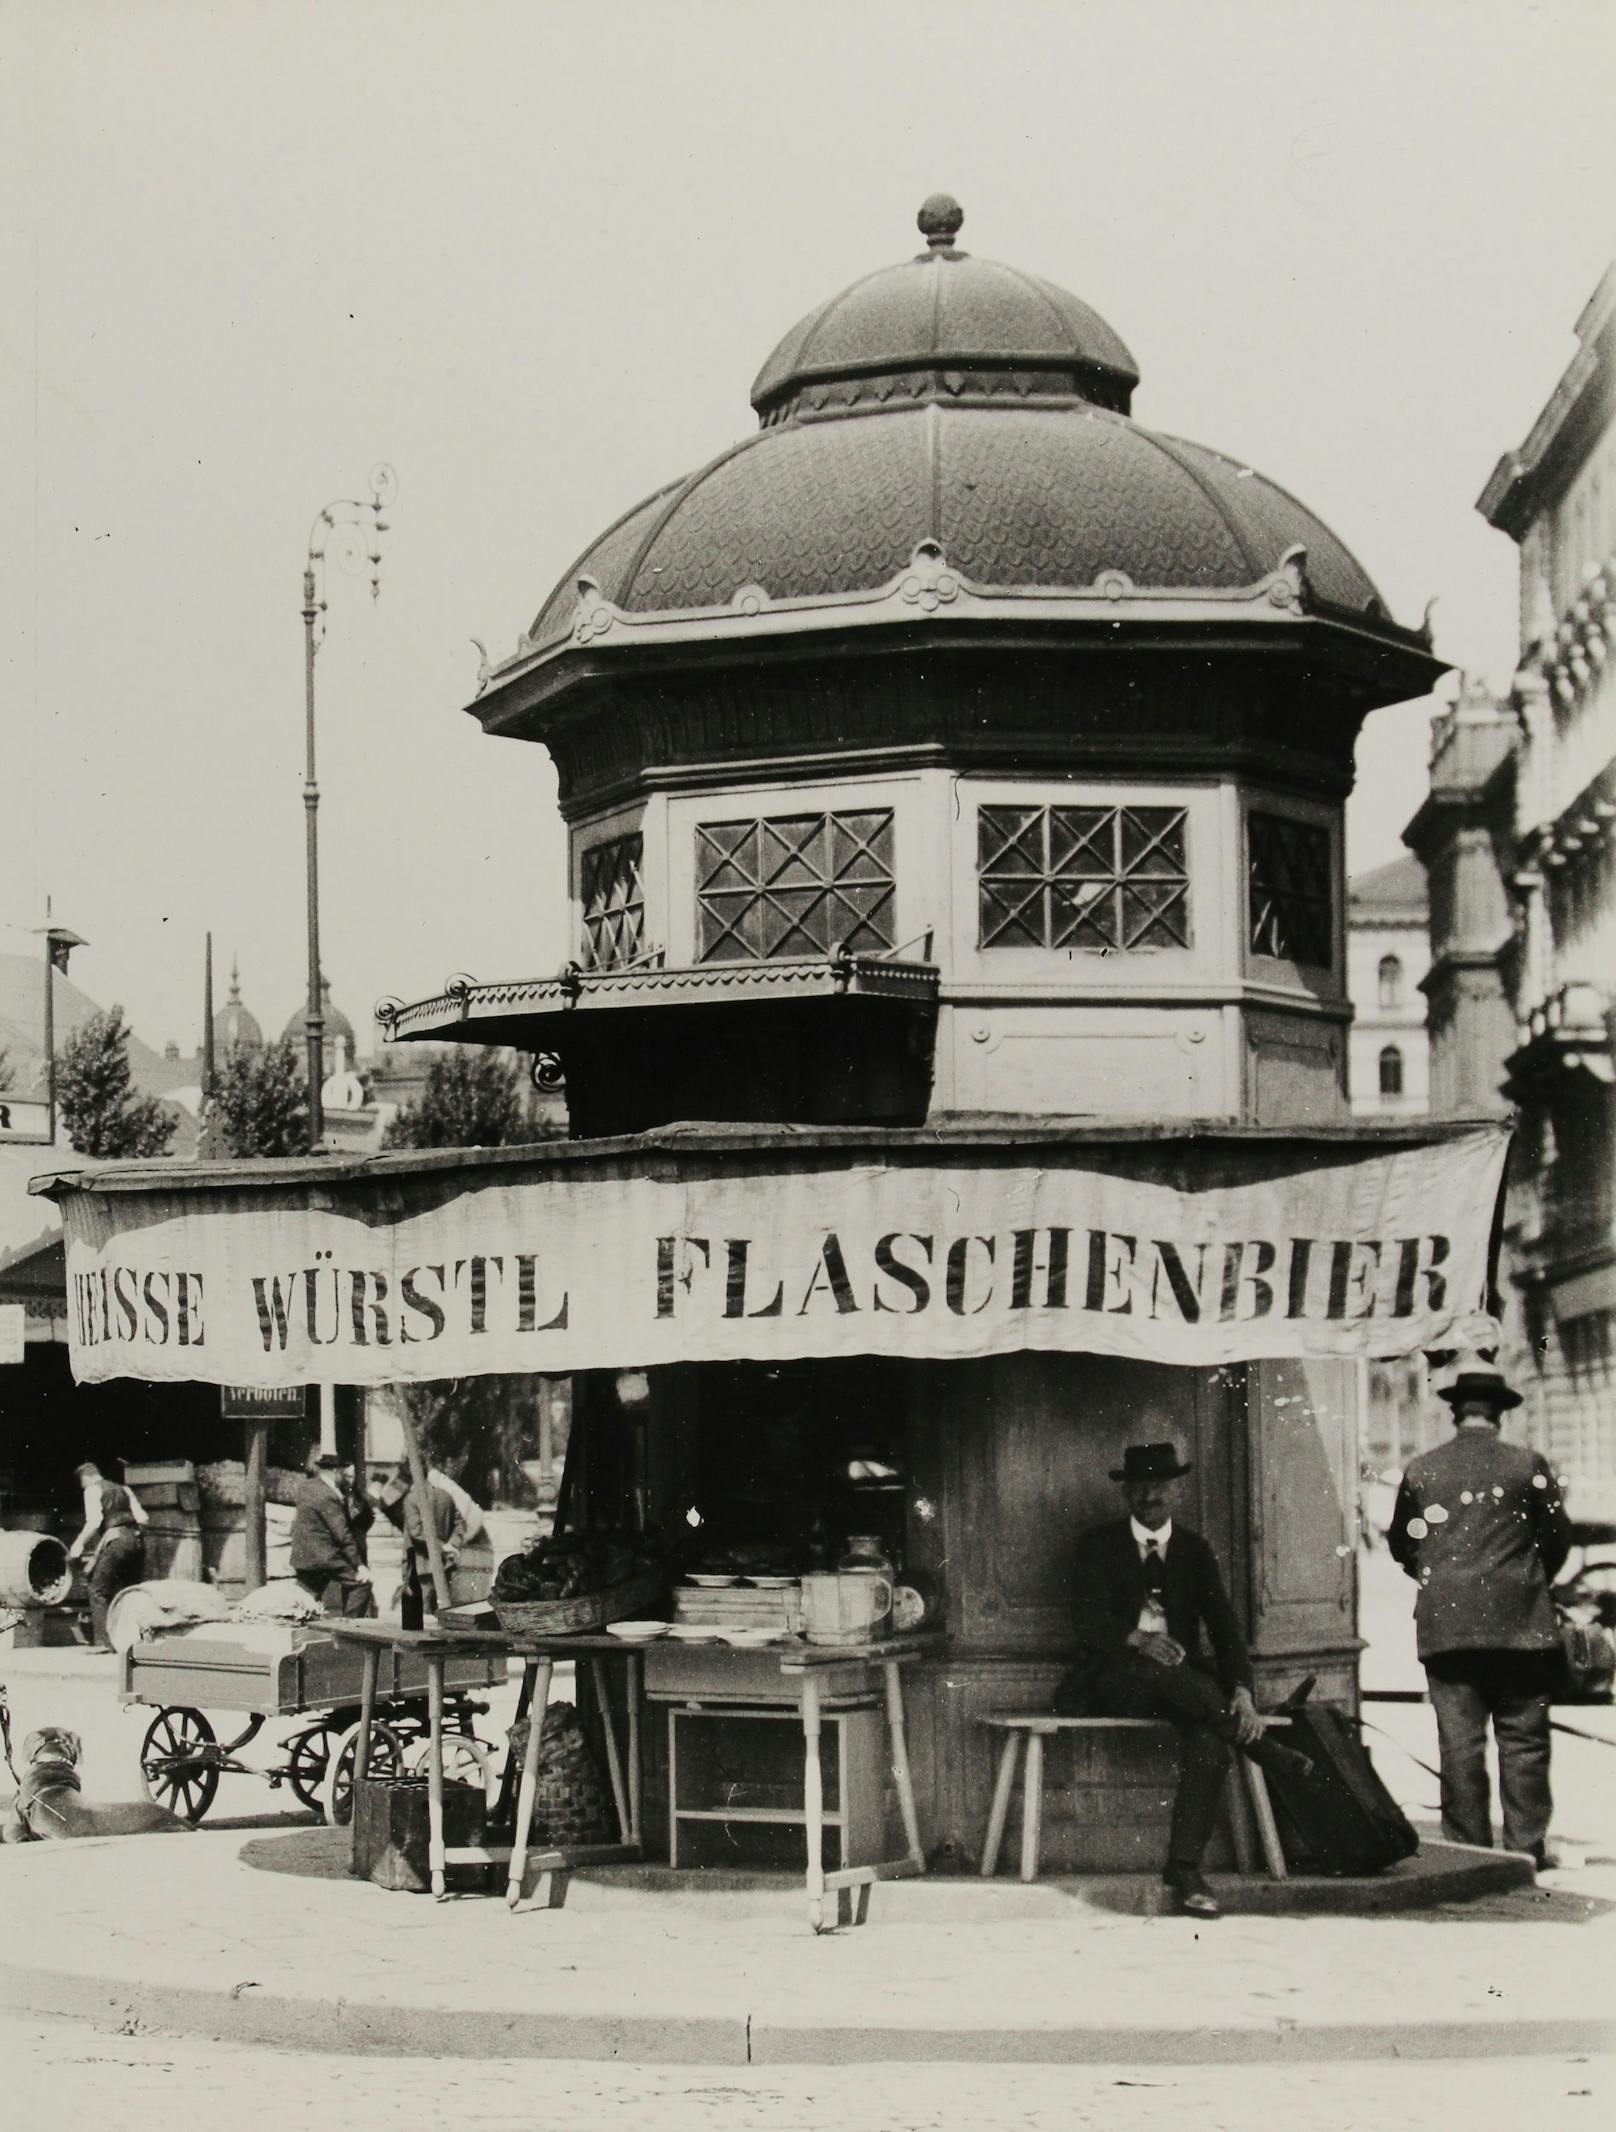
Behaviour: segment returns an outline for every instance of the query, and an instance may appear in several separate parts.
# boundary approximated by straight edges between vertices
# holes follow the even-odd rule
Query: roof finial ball
[[[917,225],[933,252],[953,252],[955,239],[964,222],[964,211],[956,200],[947,193],[939,192],[928,196],[917,214]]]

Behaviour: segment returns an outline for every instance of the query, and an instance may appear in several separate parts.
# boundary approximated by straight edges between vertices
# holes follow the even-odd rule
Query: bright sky
[[[1515,549],[1472,509],[1496,457],[1522,439],[1573,350],[1572,325],[1614,247],[1616,12],[1603,0],[1350,0],[950,5],[884,10],[848,0],[597,0],[589,7],[448,0],[101,4],[0,0],[0,659],[0,944],[54,912],[90,939],[72,974],[155,1043],[197,1041],[203,930],[271,1029],[301,1006],[304,962],[301,565],[313,516],[387,458],[401,477],[378,605],[361,579],[335,577],[319,686],[323,958],[336,995],[362,1030],[376,995],[552,970],[563,956],[563,844],[543,752],[485,738],[466,715],[481,637],[503,656],[573,556],[620,510],[750,430],[749,380],[790,323],[860,273],[913,253],[921,197],[947,188],[967,207],[964,246],[1047,275],[1100,308],[1142,367],[1139,419],[1245,457],[1299,494],[1345,537],[1405,622],[1437,595],[1437,650],[1502,682],[1513,663]],[[1422,786],[1427,705],[1372,721],[1351,823],[1354,865],[1390,858]]]

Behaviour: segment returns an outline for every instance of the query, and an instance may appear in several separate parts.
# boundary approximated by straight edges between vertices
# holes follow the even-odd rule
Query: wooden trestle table
[[[508,1906],[519,1906],[530,1869],[541,1876],[536,1907],[548,1907],[556,1880],[577,1865],[639,1859],[643,1855],[641,1742],[645,1645],[598,1633],[532,1637],[488,1631],[401,1628],[378,1621],[332,1620],[322,1625],[335,1637],[364,1650],[359,1738],[355,1749],[355,1784],[367,1771],[381,1656],[389,1648],[417,1654],[426,1666],[428,1689],[429,1870],[434,1898],[445,1900],[449,1866],[506,1864]],[[826,1928],[826,1896],[835,1893],[842,1908],[856,1889],[855,1920],[862,1923],[873,1881],[924,1874],[925,1866],[907,1751],[901,1669],[938,1644],[938,1636],[914,1633],[851,1647],[819,1647],[793,1639],[763,1648],[796,1693],[804,1737],[804,1813],[808,1918],[816,1933]],[[443,1807],[444,1673],[448,1659],[469,1654],[515,1658],[523,1668],[516,1716],[528,1719],[510,1846],[450,1847],[445,1844]],[[906,1846],[903,1858],[825,1871],[819,1671],[851,1661],[881,1670],[893,1777]],[[529,1850],[541,1730],[555,1664],[566,1658],[589,1666],[595,1686],[620,1836],[618,1843]],[[608,1657],[625,1666],[626,1753],[620,1747],[605,1674]],[[500,1804],[506,1807],[513,1766],[508,1766]],[[730,1648],[714,1638],[716,1652]]]

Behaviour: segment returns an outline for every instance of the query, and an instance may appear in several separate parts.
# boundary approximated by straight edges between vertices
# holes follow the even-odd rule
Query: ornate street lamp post
[[[306,772],[305,783],[308,992],[306,1016],[308,1098],[311,1149],[318,1150],[323,1140],[323,1013],[318,911],[317,787],[315,729],[315,660],[324,633],[326,561],[332,552],[343,569],[354,573],[368,563],[373,600],[379,596],[380,536],[389,528],[382,514],[397,495],[397,477],[391,466],[380,462],[369,473],[370,500],[339,499],[322,508],[311,529],[303,581],[306,699]]]

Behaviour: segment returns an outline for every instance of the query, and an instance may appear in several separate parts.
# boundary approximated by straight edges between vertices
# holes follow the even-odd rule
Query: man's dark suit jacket
[[[297,1485],[289,1562],[293,1572],[320,1572],[329,1578],[354,1579],[363,1560],[344,1501],[323,1481],[309,1475]]]
[[[1174,1521],[1163,1564],[1164,1604],[1168,1634],[1185,1649],[1188,1662],[1215,1676],[1227,1694],[1252,1683],[1249,1655],[1213,1550],[1202,1535]],[[1074,1566],[1075,1631],[1079,1648],[1073,1670],[1076,1685],[1118,1659],[1132,1656],[1126,1639],[1136,1627],[1146,1599],[1144,1570],[1128,1518],[1088,1530],[1079,1540]],[[1202,1629],[1211,1645],[1210,1660],[1203,1650]]]

